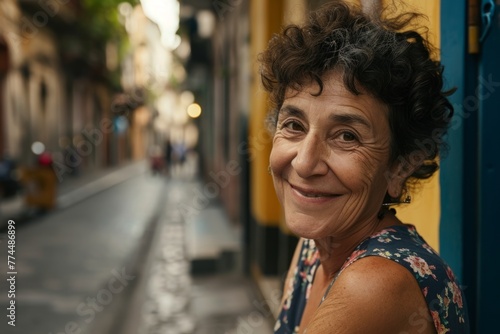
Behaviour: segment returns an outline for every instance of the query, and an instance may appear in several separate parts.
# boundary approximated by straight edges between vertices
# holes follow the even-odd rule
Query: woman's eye
[[[296,131],[302,131],[303,129],[303,128],[300,123],[299,123],[295,121],[290,121],[283,124],[283,127],[289,130]]]
[[[356,135],[350,132],[344,132],[340,134],[340,137],[342,141],[349,142],[356,141],[357,139]]]

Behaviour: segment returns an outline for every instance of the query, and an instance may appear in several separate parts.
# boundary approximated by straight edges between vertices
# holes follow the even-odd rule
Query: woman
[[[267,49],[261,56],[261,73],[264,87],[270,94],[272,105],[273,147],[270,157],[270,170],[278,197],[283,207],[286,223],[295,234],[301,237],[286,281],[282,308],[274,333],[468,333],[468,321],[464,296],[451,270],[437,254],[419,235],[413,226],[400,221],[391,207],[402,202],[409,202],[408,188],[417,181],[428,178],[438,169],[437,158],[453,109],[446,97],[451,92],[443,92],[442,66],[430,58],[430,46],[418,32],[405,29],[419,15],[412,13],[382,20],[369,17],[356,8],[336,0],[313,13],[304,27],[291,25],[272,39]]]

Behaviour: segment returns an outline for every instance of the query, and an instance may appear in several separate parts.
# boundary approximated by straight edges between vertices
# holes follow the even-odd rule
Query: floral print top
[[[436,329],[437,334],[454,333],[469,333],[467,311],[464,295],[451,269],[443,260],[424,240],[417,232],[413,225],[399,225],[386,228],[369,237],[359,244],[343,265],[336,277],[332,281],[331,286],[344,269],[357,260],[369,256],[377,256],[387,258],[400,264],[412,273],[419,285],[425,298]],[[316,270],[320,263],[318,251],[313,240],[304,239],[298,263],[293,276],[285,290],[286,297],[281,311],[275,325],[275,334],[289,334],[298,333],[300,323],[305,306],[309,297],[310,291]]]

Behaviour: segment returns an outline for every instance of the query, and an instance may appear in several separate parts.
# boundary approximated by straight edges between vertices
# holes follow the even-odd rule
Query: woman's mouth
[[[312,189],[309,189],[303,188],[296,186],[290,184],[291,187],[295,192],[304,197],[311,198],[329,198],[339,196],[339,195],[331,193],[321,191]]]

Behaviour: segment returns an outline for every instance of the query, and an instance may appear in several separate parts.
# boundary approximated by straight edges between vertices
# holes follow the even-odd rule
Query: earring
[[[270,164],[268,167],[268,174],[271,175],[272,175],[272,170]]]
[[[404,198],[402,201],[397,199],[396,200],[393,198],[389,196],[388,196],[386,197],[387,202],[385,202],[381,205],[384,207],[388,207],[394,205],[403,204],[407,204],[411,203],[411,197],[409,194],[408,190],[405,185],[402,191],[402,195],[399,196],[399,198],[403,197],[404,194]],[[387,197],[390,199],[388,200],[387,201]]]
[[[409,195],[407,195],[403,201],[393,201],[382,203],[382,206],[384,207],[393,206],[391,205],[406,204],[410,204],[411,202],[411,196]]]

